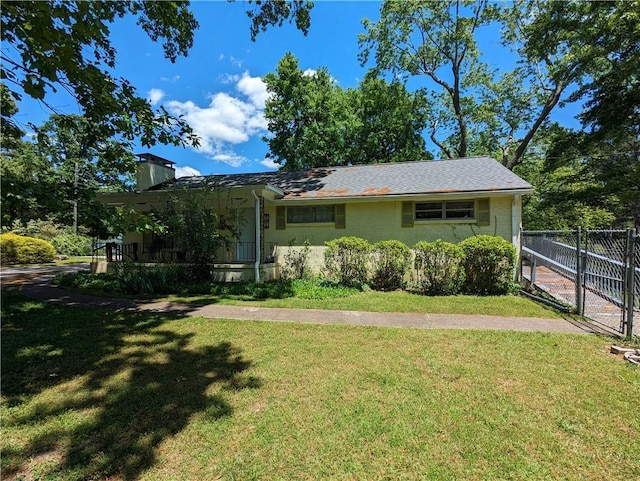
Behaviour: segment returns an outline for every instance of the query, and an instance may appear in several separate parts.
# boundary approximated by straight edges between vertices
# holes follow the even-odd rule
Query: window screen
[[[287,223],[293,224],[298,223],[331,223],[335,222],[335,209],[333,205],[328,205],[324,206],[303,206],[287,207]]]

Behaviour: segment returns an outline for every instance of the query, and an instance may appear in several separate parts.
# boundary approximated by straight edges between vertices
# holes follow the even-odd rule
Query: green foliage
[[[293,247],[294,239],[289,244],[289,248],[284,257],[284,264],[281,268],[281,277],[286,280],[291,279],[302,279],[310,276],[310,268],[308,264],[310,248],[310,243],[308,239],[303,243],[303,247],[300,249],[294,249]]]
[[[372,246],[364,239],[352,236],[348,236],[325,242],[327,248],[324,253],[325,267],[330,277],[335,280],[340,284],[345,286],[360,287],[366,284],[368,279],[368,268]]]
[[[111,293],[121,292],[120,284],[116,275],[103,273],[99,274],[95,274],[88,272],[73,272],[71,273],[65,273],[57,275],[54,279],[54,284],[64,287],[88,290],[100,293],[102,292]]]
[[[411,263],[412,257],[411,249],[401,242],[396,240],[379,241],[373,245],[372,260],[373,267],[372,284],[374,288],[384,290],[392,290],[402,288],[405,284],[405,276]]]
[[[3,227],[3,231],[13,233],[19,235],[34,237],[50,241],[55,237],[69,233],[68,227],[62,225],[50,219],[33,219],[27,221],[25,225],[18,220],[16,220],[8,227]]]
[[[426,96],[421,92],[411,93],[398,81],[391,83],[369,76],[355,89],[344,90],[334,81],[326,68],[320,68],[311,75],[299,68],[298,61],[292,53],[287,53],[279,62],[275,72],[265,75],[265,82],[272,96],[266,101],[265,114],[271,135],[263,138],[269,145],[270,155],[287,170],[296,170],[337,165],[379,163],[433,158],[425,149],[425,143],[422,133],[427,124],[428,116]]]
[[[342,298],[354,294],[359,291],[356,288],[334,283],[330,281],[317,278],[309,278],[305,279],[297,279],[292,282],[292,288],[294,297],[301,299],[318,300]]]
[[[260,32],[264,32],[271,26],[282,26],[287,19],[290,23],[294,21],[297,29],[301,31],[306,36],[310,27],[310,12],[313,7],[313,2],[309,0],[269,1],[263,3],[259,0],[248,0],[248,3],[254,3],[258,6],[252,10],[247,10],[246,13],[252,22],[250,29],[251,36],[251,40],[254,41]],[[231,2],[236,0],[227,0]]]
[[[74,256],[87,256],[92,254],[92,241],[91,237],[80,234],[73,234],[70,227],[59,224],[50,219],[34,219],[28,221],[25,226],[17,220],[8,228],[3,230],[10,233],[38,238],[51,242],[58,254]]]
[[[20,141],[12,149],[3,150],[0,154],[0,176],[1,188],[0,197],[2,204],[2,227],[12,226],[16,223],[25,224],[34,217],[35,212],[42,218],[47,218],[69,210],[60,191],[60,185],[52,165],[46,159],[39,155],[34,144]]]
[[[613,73],[617,64],[626,72],[637,72],[638,18],[638,2],[520,2],[502,3],[467,0],[449,1],[417,0],[409,2],[388,0],[383,3],[379,21],[364,20],[365,31],[359,38],[361,49],[360,58],[362,65],[373,59],[376,72],[407,78],[420,77],[431,103],[429,137],[441,149],[441,155],[449,158],[492,154],[511,169],[523,161],[527,151],[548,122],[550,114],[566,96],[569,86],[583,85],[604,71]],[[518,54],[517,65],[509,70],[496,70],[484,61],[477,41],[490,29],[501,32],[500,42],[506,55]],[[631,77],[628,73],[618,76],[612,85],[625,85],[619,98],[636,99],[638,89],[619,81]],[[629,101],[623,110],[629,113],[638,102]]]
[[[486,295],[503,295],[514,291],[514,274],[516,255],[515,247],[503,238],[485,235],[479,235],[463,240],[459,245],[465,254],[463,263],[465,274],[464,291],[469,294]]]
[[[523,226],[529,230],[557,230],[572,229],[578,226],[588,229],[602,229],[616,227],[625,227],[633,223],[635,206],[637,201],[636,172],[638,163],[634,162],[631,154],[617,153],[606,154],[614,147],[606,143],[587,146],[589,136],[583,132],[573,132],[554,125],[546,136],[545,154],[538,159],[530,159],[513,170],[536,187],[534,193],[523,198]]]
[[[348,108],[347,100],[342,90],[335,84],[326,68],[319,69],[311,75],[305,73],[298,66],[298,60],[289,52],[279,61],[275,73],[269,73],[264,78],[268,90],[272,95],[265,104],[265,115],[271,135],[262,138],[268,143],[271,157],[283,165],[284,170],[295,170],[336,165],[337,162],[342,161],[348,140],[346,135],[355,121],[354,113]]]
[[[21,139],[24,135],[24,131],[18,127],[15,121],[12,117],[18,112],[18,108],[14,98],[10,94],[9,90],[4,84],[0,83],[0,144],[3,149],[13,149],[21,143]]]
[[[440,240],[432,242],[421,241],[414,246],[415,258],[415,265],[418,276],[418,286],[422,293],[429,295],[453,295],[459,293],[465,278],[463,266],[464,252],[460,246]]]
[[[237,237],[239,228],[237,220],[233,214],[233,209],[229,209],[229,214],[223,216],[218,213],[229,208],[231,200],[227,198],[222,198],[220,192],[212,188],[205,188],[197,190],[187,190],[175,192],[170,196],[166,204],[153,210],[155,217],[165,236],[172,238],[175,246],[185,252],[187,261],[191,264],[194,278],[205,281],[210,275],[210,265],[215,259],[217,251]]]
[[[127,294],[169,294],[179,292],[192,284],[197,287],[202,278],[200,272],[194,272],[191,266],[176,264],[166,264],[150,266],[128,263],[116,263],[113,274],[117,281],[117,285],[118,291]]]
[[[10,233],[5,234],[0,234],[0,257],[2,265],[11,264],[30,264],[45,263],[53,261],[56,253],[55,249],[51,243],[44,240],[26,236],[21,236]]]
[[[51,242],[55,248],[57,253],[72,256],[88,256],[92,254],[92,240],[90,237],[76,234],[64,234],[53,238]]]
[[[166,58],[173,62],[180,56],[185,56],[193,43],[193,31],[199,26],[186,2],[150,2],[135,0],[127,2],[83,2],[79,3],[50,1],[32,2],[7,2],[2,5],[2,24],[3,40],[9,47],[2,50],[2,78],[16,89],[10,93],[18,100],[24,94],[45,103],[48,93],[64,90],[72,95],[86,119],[99,130],[100,139],[107,141],[114,137],[131,146],[136,138],[146,147],[158,142],[180,145],[195,140],[189,127],[184,120],[170,117],[164,109],[154,111],[149,103],[138,95],[134,87],[124,79],[114,77],[112,73],[116,66],[116,54],[109,37],[110,25],[117,19],[131,15],[152,40],[162,44]]]

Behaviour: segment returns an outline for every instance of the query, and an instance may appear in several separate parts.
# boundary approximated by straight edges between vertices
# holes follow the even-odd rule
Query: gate
[[[579,228],[569,231],[523,231],[521,250],[521,279],[544,291],[576,312],[618,333],[628,335],[640,335],[640,238],[634,230],[585,230]],[[639,320],[634,327],[634,317]]]

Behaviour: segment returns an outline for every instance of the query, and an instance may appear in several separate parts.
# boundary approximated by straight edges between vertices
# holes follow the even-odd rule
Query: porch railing
[[[186,253],[182,250],[171,245],[160,245],[156,243],[132,243],[128,244],[112,243],[107,243],[94,249],[93,258],[103,257],[109,262],[121,262],[125,261],[136,262],[160,263],[189,262]],[[255,242],[235,241],[219,249],[216,256],[216,262],[231,263],[255,263]],[[266,243],[265,262],[274,262],[276,243]]]

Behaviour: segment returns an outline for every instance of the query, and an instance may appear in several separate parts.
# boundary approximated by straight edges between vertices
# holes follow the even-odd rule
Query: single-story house
[[[151,154],[141,154],[138,163],[137,192],[103,193],[99,200],[111,205],[129,206],[143,213],[164,202],[171,192],[209,187],[220,193],[215,210],[233,210],[241,221],[239,234],[225,251],[218,253],[215,271],[220,280],[261,279],[275,278],[289,248],[299,248],[307,240],[311,246],[310,261],[317,267],[322,265],[324,242],[344,236],[358,236],[373,243],[383,240],[396,239],[411,247],[419,241],[440,239],[455,243],[474,235],[485,234],[500,236],[518,246],[521,221],[521,196],[532,192],[532,186],[492,158],[486,157],[318,168],[305,171],[216,175],[175,178],[174,163]],[[174,243],[154,239],[153,234],[124,233],[123,255],[110,257],[112,261],[121,260],[123,256],[142,262],[189,261],[173,250]],[[104,271],[105,265],[95,265],[93,270]]]

